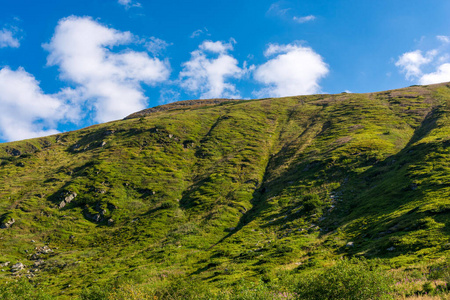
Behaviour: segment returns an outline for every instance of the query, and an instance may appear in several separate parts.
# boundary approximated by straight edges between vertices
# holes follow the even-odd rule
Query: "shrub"
[[[308,194],[303,197],[303,205],[304,209],[306,212],[314,214],[315,213],[321,213],[323,204],[318,195],[314,194]]]
[[[325,299],[345,299],[349,300],[380,299],[393,299],[392,295],[393,287],[393,280],[392,276],[383,272],[380,268],[371,266],[367,261],[353,259],[352,261],[344,260],[338,263],[334,266],[317,273],[301,278],[297,286],[297,293],[300,299],[320,300]]]
[[[166,201],[162,203],[161,202],[160,208],[163,209],[169,209],[177,207],[179,205],[175,202],[171,201]]]
[[[423,293],[424,292],[428,294],[434,291],[434,289],[433,285],[429,282],[427,282],[429,281],[425,282],[422,286]]]

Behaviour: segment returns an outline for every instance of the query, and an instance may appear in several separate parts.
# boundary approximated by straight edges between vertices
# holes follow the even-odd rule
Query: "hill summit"
[[[364,94],[316,95],[254,100],[230,100],[222,99],[183,101],[138,112],[124,119],[52,136],[0,144],[0,263],[4,271],[0,273],[0,282],[11,282],[12,278],[27,278],[36,287],[43,287],[54,296],[72,298],[97,286],[126,286],[130,283],[163,290],[180,281],[202,282],[213,292],[233,286],[242,280],[249,282],[261,280],[268,284],[296,274],[305,274],[331,266],[344,257],[364,259],[407,274],[426,273],[448,260],[450,249],[450,85],[445,83]]]

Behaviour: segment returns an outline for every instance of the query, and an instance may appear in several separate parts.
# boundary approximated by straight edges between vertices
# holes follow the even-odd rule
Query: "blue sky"
[[[318,93],[369,92],[398,88],[415,84],[425,84],[450,81],[450,0],[421,1],[386,0],[368,1],[353,0],[341,1],[294,1],[238,0],[219,1],[187,0],[157,1],[135,0],[62,0],[58,1],[0,0],[0,142],[17,140],[72,130],[98,123],[119,119],[141,109],[180,100],[207,98],[236,98],[245,99]]]

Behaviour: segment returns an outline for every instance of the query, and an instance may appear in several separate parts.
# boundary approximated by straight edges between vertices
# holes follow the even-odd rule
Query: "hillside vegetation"
[[[375,274],[369,280],[378,280],[370,292],[375,299],[430,293],[444,296],[450,272],[447,268],[450,256],[450,84],[438,84],[365,94],[317,95],[243,101],[212,100],[176,103],[136,113],[125,119],[43,138],[0,144],[0,239],[0,295],[13,298],[25,290],[36,298],[45,297],[96,299],[187,299],[191,298],[252,299],[318,299],[314,295],[332,281],[327,275],[369,286],[360,273]],[[361,296],[327,297],[331,299],[371,299]],[[386,285],[385,293],[374,289]]]

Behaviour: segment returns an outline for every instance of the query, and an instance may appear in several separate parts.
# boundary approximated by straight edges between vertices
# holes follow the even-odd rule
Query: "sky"
[[[246,0],[171,0],[161,1],[139,0],[0,0],[0,142],[20,140],[74,130],[95,124],[121,119],[134,112],[147,108],[182,100],[217,98],[249,99],[325,93],[351,92],[356,93],[372,92],[404,87],[416,84],[427,84],[450,81],[450,1],[384,0],[371,1],[351,0],[314,0],[292,1]]]

